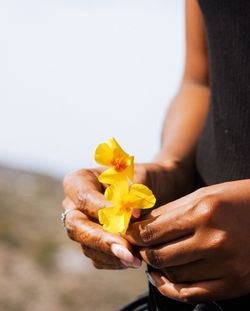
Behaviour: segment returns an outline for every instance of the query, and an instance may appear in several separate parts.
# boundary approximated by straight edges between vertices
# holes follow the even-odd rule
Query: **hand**
[[[65,177],[64,184],[65,198],[62,205],[64,210],[73,210],[66,214],[65,224],[69,237],[73,240],[80,243],[84,254],[92,260],[94,266],[98,269],[123,269],[127,267],[132,267],[137,268],[141,265],[141,261],[132,254],[132,247],[125,239],[120,236],[111,234],[103,230],[101,225],[99,225],[97,220],[98,210],[111,204],[106,201],[103,195],[104,189],[103,185],[98,180],[98,176],[102,171],[98,169],[92,169],[90,170],[81,170],[69,175]]]
[[[98,180],[98,176],[102,171],[102,169],[85,169],[76,172],[65,177],[64,183],[65,199],[63,202],[63,210],[74,210],[66,214],[65,224],[69,237],[75,241],[81,243],[84,254],[92,260],[95,267],[101,269],[122,269],[126,267],[140,267],[140,260],[133,255],[132,247],[128,241],[121,236],[110,234],[102,229],[97,220],[97,214],[99,209],[111,204],[105,200],[103,193],[105,188]],[[173,183],[174,168],[166,165],[153,164],[143,164],[135,166],[135,182],[142,183],[148,185],[156,195],[158,202],[165,202],[175,196],[176,194],[174,189],[177,183]]]
[[[140,253],[143,259],[156,270],[151,273],[149,278],[163,295],[189,303],[234,298],[250,292],[250,183],[250,179],[219,184],[203,188],[152,211],[149,219],[131,224],[126,236],[131,243],[140,247]]]

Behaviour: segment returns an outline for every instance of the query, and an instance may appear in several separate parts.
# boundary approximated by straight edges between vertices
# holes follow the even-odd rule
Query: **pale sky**
[[[15,0],[0,0],[0,109],[0,163],[40,171],[59,176],[81,167],[95,166],[93,155],[96,146],[114,135],[127,152],[134,155],[138,162],[150,161],[159,148],[161,126],[168,103],[177,90],[183,69],[184,55],[184,0],[154,0],[61,0]]]

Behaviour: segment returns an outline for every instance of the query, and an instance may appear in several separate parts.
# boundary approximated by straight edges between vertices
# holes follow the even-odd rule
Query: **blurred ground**
[[[139,270],[111,271],[101,271],[93,269],[88,259],[82,256],[78,245],[68,240],[60,223],[60,203],[62,199],[61,182],[51,177],[25,172],[0,168],[0,297],[0,311],[67,311],[71,310],[78,311],[90,310],[97,311],[113,311],[145,291],[146,291],[146,281],[143,267]]]

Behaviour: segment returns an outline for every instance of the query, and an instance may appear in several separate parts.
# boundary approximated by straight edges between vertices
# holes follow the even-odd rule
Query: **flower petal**
[[[129,191],[128,200],[132,203],[133,207],[134,208],[138,208],[145,209],[153,207],[155,205],[156,199],[154,195],[150,189],[144,185],[142,184],[132,184]]]
[[[128,158],[129,156],[121,147],[115,139],[116,138],[112,138],[110,139],[109,139],[107,143],[110,148],[113,152],[113,158]]]
[[[117,205],[119,205],[124,196],[126,196],[127,195],[129,190],[127,181],[121,181],[121,182],[114,184],[106,188],[104,195],[107,200]]]
[[[120,233],[125,234],[128,228],[129,224],[132,214],[132,210],[130,211],[124,211],[123,213],[124,221],[124,225],[123,230],[119,231]]]
[[[131,181],[133,181],[134,177],[134,158],[133,156],[129,156],[129,159],[127,160],[128,164],[128,166],[125,171],[124,173],[126,174]]]
[[[111,166],[111,162],[113,158],[113,151],[107,143],[102,143],[101,145],[100,143],[96,149],[95,154],[95,160],[98,164],[106,166]]]
[[[129,212],[121,213],[119,207],[115,206],[111,207],[107,207],[99,210],[98,213],[99,222],[103,225],[104,230],[114,234],[121,233],[125,233],[127,229],[131,215]]]
[[[103,172],[103,173],[99,175],[98,180],[102,183],[112,184],[123,181],[123,180],[127,181],[127,175],[125,170],[121,172],[118,172],[114,169],[116,168],[111,167]]]

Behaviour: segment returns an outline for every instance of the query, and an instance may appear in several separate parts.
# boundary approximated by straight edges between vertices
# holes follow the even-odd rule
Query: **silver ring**
[[[66,209],[61,215],[61,222],[65,229],[65,226],[66,228],[65,223],[66,217],[69,212],[77,210],[78,209]]]

